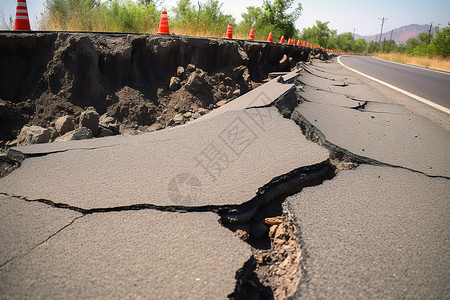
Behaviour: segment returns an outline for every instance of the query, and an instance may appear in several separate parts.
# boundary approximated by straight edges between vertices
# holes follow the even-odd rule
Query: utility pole
[[[381,48],[381,42],[383,30],[383,26],[385,21],[389,19],[384,17],[382,18],[377,18],[380,19],[382,21],[381,26],[381,31],[379,41],[379,48]]]
[[[353,39],[355,39],[355,34],[356,28],[353,28]]]
[[[428,39],[428,43],[427,44],[429,45],[431,38],[431,33],[433,21],[432,23],[431,21],[430,25]]]

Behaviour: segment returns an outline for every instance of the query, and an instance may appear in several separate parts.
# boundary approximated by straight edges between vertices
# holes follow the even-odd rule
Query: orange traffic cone
[[[298,40],[297,45],[298,46],[302,46],[301,40]]]
[[[273,37],[272,32],[270,32],[268,37],[267,42],[273,42]]]
[[[16,9],[16,13],[14,29],[13,30],[31,31],[30,25],[29,18],[27,10],[27,7],[26,0],[18,0]]]
[[[254,40],[255,39],[254,34],[255,31],[254,28],[251,28],[250,35],[249,33],[249,38],[248,39],[250,40]]]
[[[227,32],[226,34],[226,38],[230,38],[230,39],[234,38],[232,36],[232,24],[228,24]]]
[[[292,45],[295,45],[296,40],[294,39],[292,39]]]
[[[162,11],[161,13],[161,17],[159,27],[157,34],[170,34],[169,29],[167,13],[167,11]]]
[[[280,40],[280,44],[281,42],[283,45],[284,41],[284,36],[282,36]]]
[[[288,43],[286,44],[291,45],[291,37],[290,39],[289,37],[288,42]]]

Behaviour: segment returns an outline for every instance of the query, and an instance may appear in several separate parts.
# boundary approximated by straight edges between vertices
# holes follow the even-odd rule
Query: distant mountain
[[[383,31],[382,40],[386,39],[387,40],[391,39],[391,33],[392,35],[392,39],[398,43],[404,43],[410,38],[416,38],[422,32],[428,32],[430,25],[426,25],[410,24],[402,27],[387,31]],[[379,41],[379,34],[368,36],[361,36],[355,33],[355,39],[362,38],[366,39],[368,42],[373,41]],[[433,26],[432,33],[436,32],[435,31]]]

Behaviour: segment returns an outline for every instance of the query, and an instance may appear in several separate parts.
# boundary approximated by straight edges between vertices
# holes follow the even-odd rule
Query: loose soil
[[[135,34],[75,33],[41,32],[26,33],[6,32],[0,34],[0,128],[0,148],[15,146],[14,142],[23,125],[36,125],[46,128],[54,128],[56,119],[64,115],[73,115],[77,127],[81,112],[93,107],[99,114],[114,118],[116,133],[159,130],[168,126],[177,125],[196,118],[201,114],[234,99],[263,83],[269,72],[288,71],[299,61],[307,61],[312,54],[327,55],[315,49],[271,43],[211,38],[202,38],[171,35],[167,36]],[[58,136],[53,134],[52,140]]]

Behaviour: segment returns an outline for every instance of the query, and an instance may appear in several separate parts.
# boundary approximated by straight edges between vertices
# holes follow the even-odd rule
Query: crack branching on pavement
[[[75,218],[70,222],[50,235],[46,238],[40,242],[33,246],[24,253],[12,257],[0,265],[0,269],[4,267],[15,260],[15,259],[26,256],[32,252],[33,250],[47,242],[54,237],[64,230],[72,225],[76,220],[80,219],[85,216],[83,215],[82,215]]]

